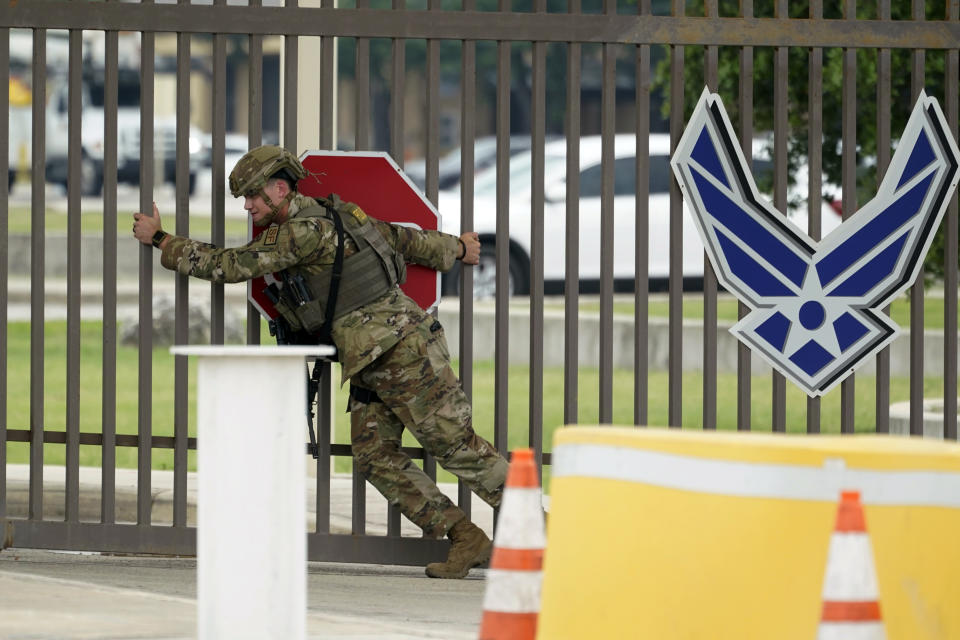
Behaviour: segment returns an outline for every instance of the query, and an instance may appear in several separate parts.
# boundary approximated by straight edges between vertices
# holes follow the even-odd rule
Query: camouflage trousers
[[[471,406],[451,366],[443,329],[431,317],[411,334],[353,377],[352,384],[377,393],[380,401],[364,402],[352,397],[350,401],[352,450],[356,464],[367,479],[410,520],[423,529],[426,535],[440,538],[465,515],[413,461],[400,447],[404,428],[408,429],[441,466],[463,480],[471,490],[492,506],[499,506],[509,464],[492,445],[473,431]]]

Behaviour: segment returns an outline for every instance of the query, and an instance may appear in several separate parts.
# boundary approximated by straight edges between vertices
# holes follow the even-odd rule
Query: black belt
[[[351,383],[349,394],[352,399],[363,404],[368,404],[376,402],[382,402],[382,401],[375,391],[357,386]]]

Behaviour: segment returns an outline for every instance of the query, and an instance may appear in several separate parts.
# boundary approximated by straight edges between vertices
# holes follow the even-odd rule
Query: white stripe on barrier
[[[540,609],[542,571],[521,571],[488,569],[486,573],[487,584],[483,604],[483,611],[494,611],[504,613],[538,613]]]
[[[554,478],[578,476],[634,482],[674,489],[731,496],[826,501],[834,502],[842,490],[860,490],[862,504],[881,505],[906,505],[960,508],[960,473],[939,471],[884,471],[848,469],[842,459],[831,459],[822,467],[708,459],[607,445],[585,444],[559,444],[552,453],[552,474]]]
[[[495,539],[496,547],[516,549],[537,549],[544,548],[546,544],[540,488],[518,488],[508,487],[503,496]]]
[[[878,586],[874,568],[873,554],[867,535],[863,533],[834,533],[831,538],[828,556],[828,561],[822,595],[824,600],[837,601],[870,601],[878,599]]]

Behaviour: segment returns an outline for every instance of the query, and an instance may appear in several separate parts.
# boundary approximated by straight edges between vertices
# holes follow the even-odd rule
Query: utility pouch
[[[294,312],[301,326],[307,331],[313,333],[321,329],[325,320],[325,311],[319,300],[314,299],[296,308]]]
[[[275,301],[273,301],[274,307],[287,322],[293,331],[304,331],[304,326],[293,307],[288,301],[286,295],[282,295]]]

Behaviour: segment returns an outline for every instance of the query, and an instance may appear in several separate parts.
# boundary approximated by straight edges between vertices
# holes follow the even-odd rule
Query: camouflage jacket
[[[330,219],[314,217],[298,217],[298,213],[318,203],[312,199],[298,194],[291,202],[287,222],[266,230],[246,245],[234,248],[223,248],[182,237],[171,236],[161,255],[161,263],[165,268],[216,283],[241,282],[271,273],[287,270],[292,273],[313,274],[329,270],[333,264],[337,241],[336,229]],[[414,329],[419,323],[434,320],[396,286],[382,297],[339,318],[333,323],[332,338],[337,347],[345,381],[372,362]],[[459,252],[458,237],[436,231],[418,230],[377,220],[371,217],[376,228],[393,248],[408,261],[441,271],[450,270]],[[345,238],[344,255],[349,256],[357,250],[354,242]],[[340,287],[350,286],[345,281]]]

